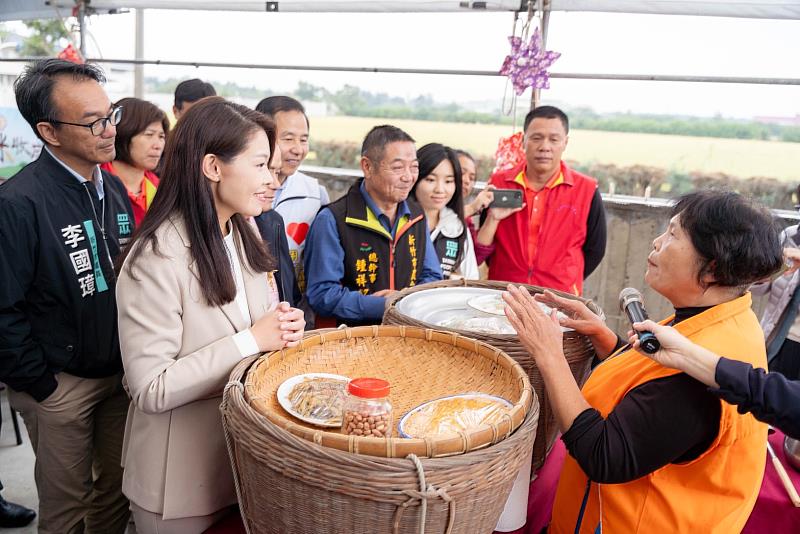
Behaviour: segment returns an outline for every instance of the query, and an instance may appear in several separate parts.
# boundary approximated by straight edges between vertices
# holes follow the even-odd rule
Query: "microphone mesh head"
[[[624,312],[627,305],[631,302],[635,301],[642,302],[642,295],[637,289],[633,288],[625,288],[620,292],[619,299],[620,311]]]

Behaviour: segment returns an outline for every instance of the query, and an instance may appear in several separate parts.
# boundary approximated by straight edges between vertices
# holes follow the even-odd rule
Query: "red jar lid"
[[[375,378],[357,378],[350,381],[348,385],[348,392],[353,395],[363,398],[380,398],[388,396],[390,391],[390,385],[386,380]]]

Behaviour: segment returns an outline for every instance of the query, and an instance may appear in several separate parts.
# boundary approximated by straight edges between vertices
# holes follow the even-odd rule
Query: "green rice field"
[[[654,166],[678,172],[700,171],[705,173],[720,172],[743,178],[755,176],[770,177],[800,182],[800,143],[677,136],[669,135],[573,130],[564,157],[584,163],[610,163],[622,166],[638,164]],[[493,155],[498,139],[513,133],[509,126],[355,117],[330,116],[311,118],[312,151],[314,140],[360,142],[368,130],[374,125],[390,123],[404,129],[417,140],[418,146],[435,141],[483,155]]]

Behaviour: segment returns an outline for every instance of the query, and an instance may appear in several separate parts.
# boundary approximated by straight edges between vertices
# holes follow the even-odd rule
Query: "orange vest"
[[[720,432],[709,449],[696,459],[685,464],[669,464],[641,478],[622,484],[592,484],[579,531],[576,527],[588,480],[576,461],[568,454],[561,474],[549,533],[595,533],[602,517],[602,531],[609,533],[739,533],[746,523],[759,491],[766,461],[767,425],[757,421],[750,415],[740,415],[733,405],[721,401]],[[676,325],[676,329],[694,342],[718,354],[763,368],[767,364],[763,334],[751,307],[751,297],[748,293],[737,299],[718,305]],[[677,374],[677,370],[669,369],[634,351],[627,351],[606,361],[596,368],[582,390],[588,403],[606,417],[630,390],[648,381]]]

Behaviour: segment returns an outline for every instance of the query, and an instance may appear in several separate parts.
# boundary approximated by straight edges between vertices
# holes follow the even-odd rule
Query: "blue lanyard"
[[[583,520],[590,493],[592,481],[587,479],[586,489],[582,501],[575,527],[574,534],[580,534],[580,530]],[[599,521],[594,534],[602,534],[602,517]]]

